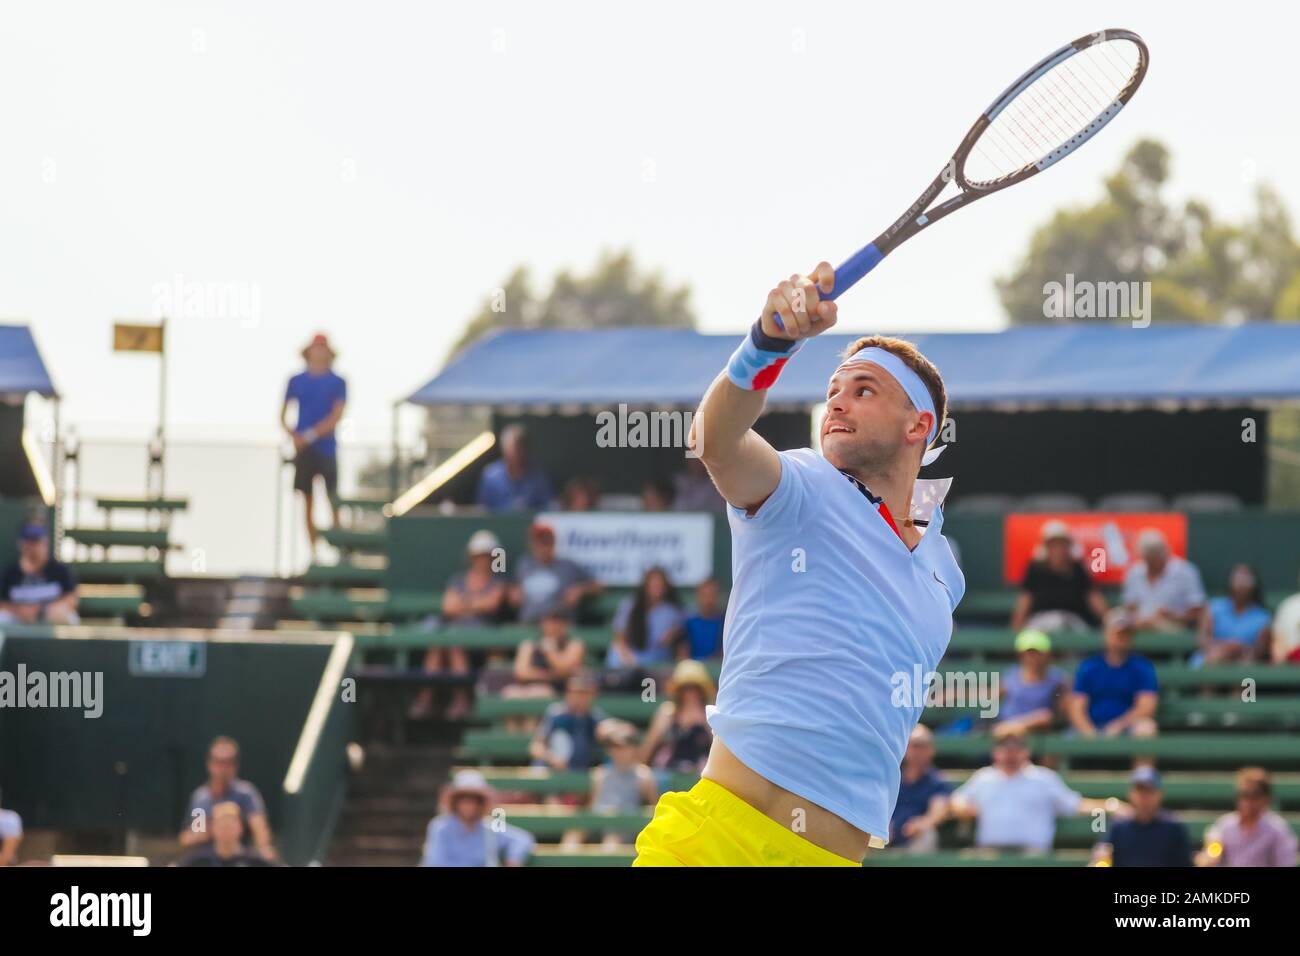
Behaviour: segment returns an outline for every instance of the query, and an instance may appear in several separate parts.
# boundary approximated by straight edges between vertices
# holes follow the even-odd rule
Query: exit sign
[[[134,641],[130,643],[128,669],[131,676],[186,677],[200,678],[204,676],[206,669],[206,644],[197,642],[161,641]]]

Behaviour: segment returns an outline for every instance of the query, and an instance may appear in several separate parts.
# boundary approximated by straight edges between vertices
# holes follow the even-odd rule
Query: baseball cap
[[[499,539],[494,533],[486,529],[480,529],[471,536],[467,545],[467,553],[472,556],[484,554],[492,554],[500,545]]]
[[[33,541],[42,540],[48,537],[48,530],[44,525],[33,523],[24,526],[19,533],[20,540],[25,541]]]
[[[1106,627],[1119,630],[1136,630],[1137,620],[1136,616],[1125,607],[1116,607],[1107,612],[1104,622]]]
[[[1157,790],[1162,790],[1162,783],[1160,775],[1155,768],[1148,766],[1143,766],[1135,769],[1132,774],[1130,782],[1132,786],[1147,786]]]
[[[1044,523],[1041,529],[1041,539],[1044,543],[1058,539],[1073,540],[1069,527],[1065,522],[1058,519],[1053,519]]]
[[[1014,648],[1017,653],[1028,651],[1038,651],[1044,653],[1050,653],[1051,649],[1050,637],[1042,631],[1034,629],[1027,629],[1020,632],[1016,637],[1014,643]]]
[[[555,531],[552,525],[542,522],[534,522],[530,528],[530,535],[535,538],[546,537],[555,538]]]

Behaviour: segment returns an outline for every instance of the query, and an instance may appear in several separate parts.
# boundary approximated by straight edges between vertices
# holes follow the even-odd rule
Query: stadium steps
[[[132,584],[84,584],[78,588],[78,612],[83,622],[108,620],[117,621],[148,617],[152,610],[145,600],[145,593],[142,587]]]
[[[100,496],[95,499],[96,506],[107,512],[121,510],[151,513],[171,514],[188,509],[188,500],[179,498],[141,498]]]
[[[321,533],[323,538],[331,545],[346,553],[357,552],[355,553],[382,555],[387,553],[388,537],[386,529],[368,530],[338,527],[326,530]]]
[[[412,866],[418,863],[428,822],[437,812],[440,791],[449,778],[451,763],[449,750],[445,747],[399,746],[367,744],[363,769],[353,777],[347,798],[327,855],[327,865],[362,866]]]

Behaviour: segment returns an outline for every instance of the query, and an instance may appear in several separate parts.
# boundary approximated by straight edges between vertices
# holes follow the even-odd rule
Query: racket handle
[[[822,299],[834,300],[868,273],[883,259],[884,255],[873,242],[859,250],[842,263],[835,271],[833,290],[828,294],[821,295]],[[773,318],[779,328],[785,329],[779,317],[774,314]]]
[[[835,270],[834,287],[831,293],[822,298],[834,299],[855,284],[876,266],[884,258],[884,254],[878,248],[875,243],[871,243],[856,252]]]

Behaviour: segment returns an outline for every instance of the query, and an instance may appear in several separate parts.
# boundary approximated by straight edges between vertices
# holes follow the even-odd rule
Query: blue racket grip
[[[828,294],[822,294],[823,299],[833,300],[857,282],[873,269],[884,258],[884,254],[878,248],[874,242],[859,250],[842,263],[835,271],[833,290]],[[785,329],[778,316],[773,316],[775,321],[780,328]]]

